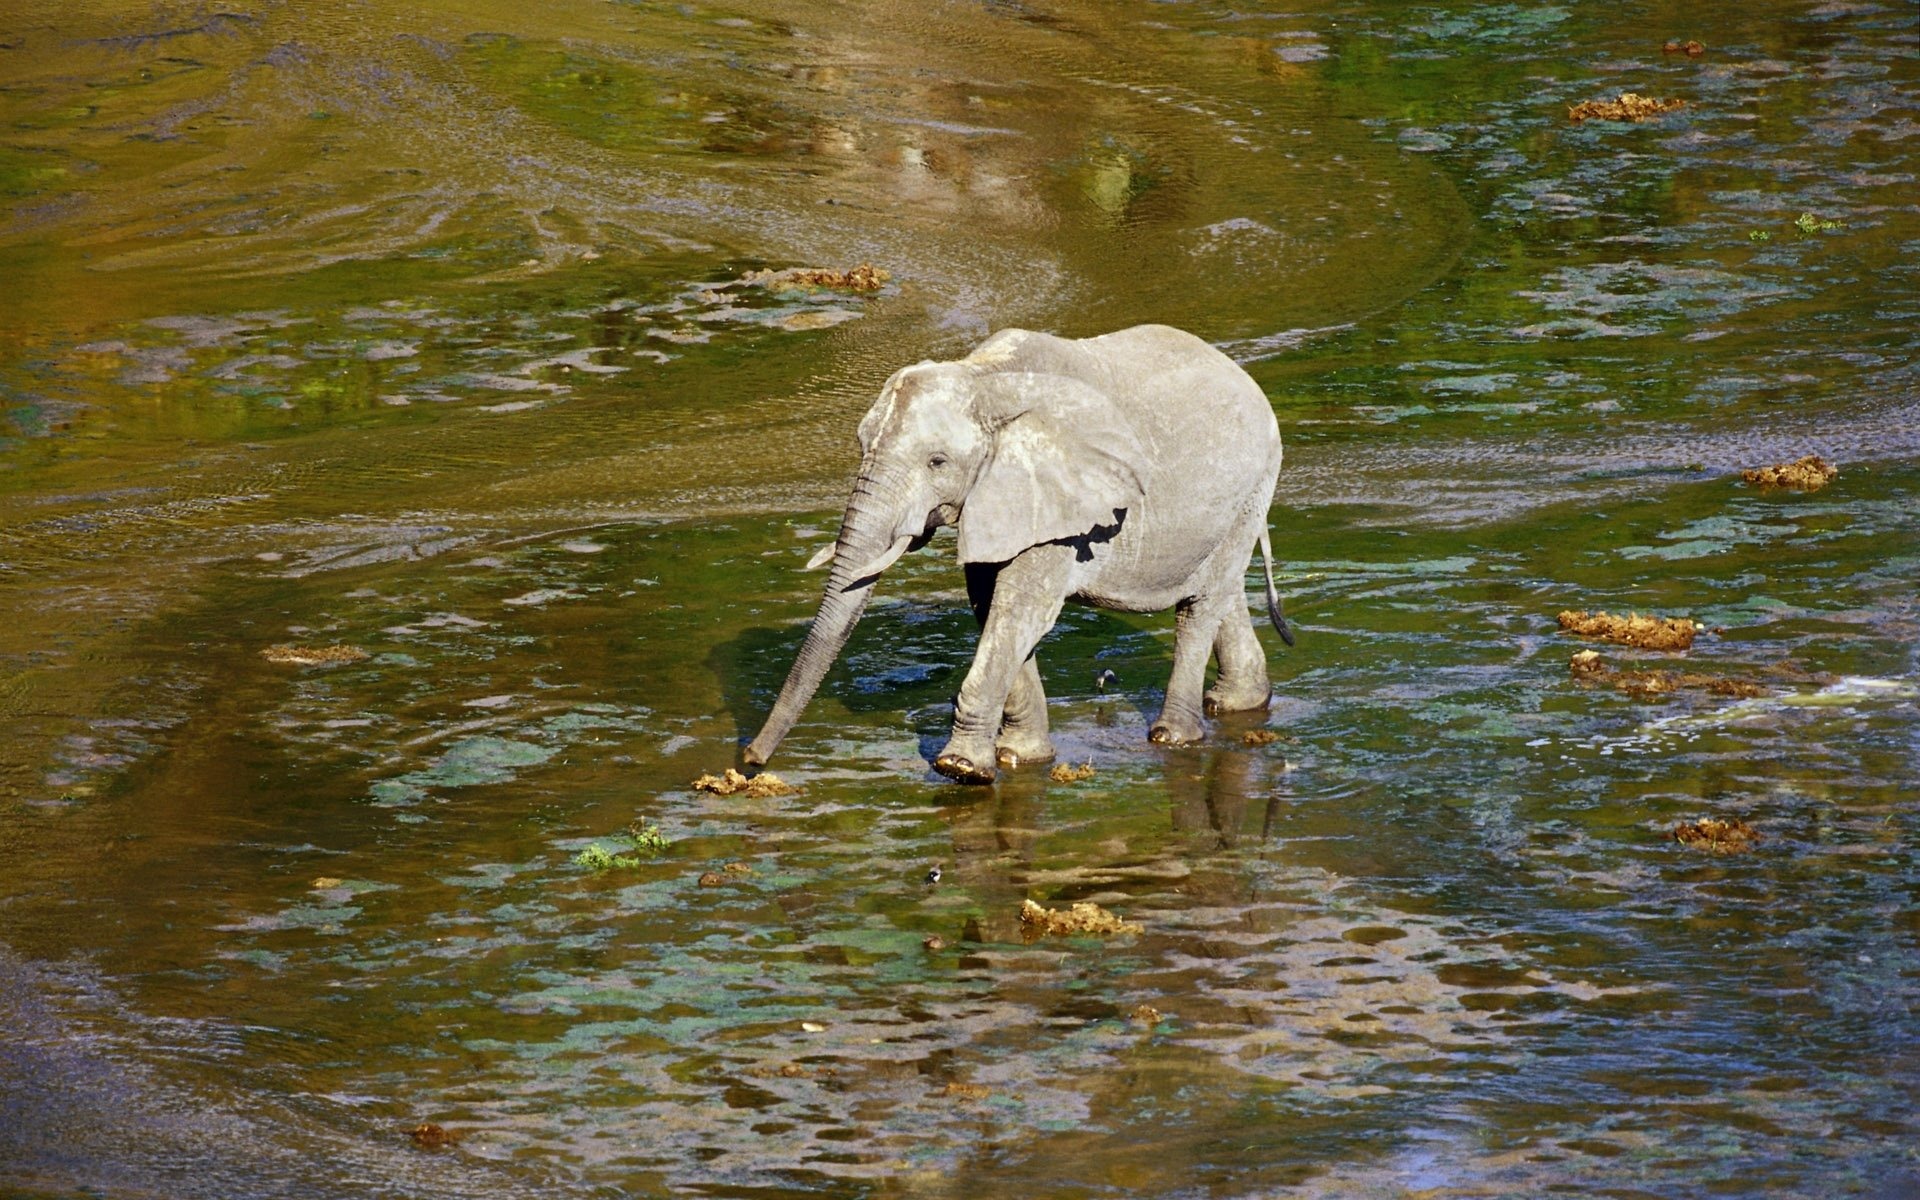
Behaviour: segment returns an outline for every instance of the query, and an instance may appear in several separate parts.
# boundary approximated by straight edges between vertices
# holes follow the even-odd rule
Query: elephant
[[[954,525],[969,601],[981,628],[977,651],[956,698],[951,736],[932,766],[957,782],[992,783],[1001,767],[1054,758],[1035,648],[1069,600],[1124,612],[1176,611],[1176,640],[1164,705],[1149,729],[1152,742],[1178,745],[1203,738],[1202,713],[1265,709],[1272,701],[1266,658],[1249,615],[1244,582],[1256,541],[1262,552],[1269,616],[1285,643],[1295,643],[1274,586],[1267,518],[1283,456],[1277,420],[1260,386],[1225,354],[1191,333],[1162,325],[1143,325],[1080,340],[1013,328],[995,333],[960,361],[918,363],[894,372],[857,428],[863,456],[837,537],[807,567],[832,566],[814,620],[765,723],[741,756],[748,766],[765,766],[846,643],[881,573],[944,526]],[[1209,654],[1218,661],[1217,679],[1202,695]]]

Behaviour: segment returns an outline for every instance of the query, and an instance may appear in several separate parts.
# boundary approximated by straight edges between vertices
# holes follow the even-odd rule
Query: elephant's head
[[[808,565],[833,564],[816,617],[769,717],[743,756],[749,764],[765,764],[795,722],[851,633],[879,575],[909,549],[917,548],[942,525],[957,525],[960,562],[1003,563],[1036,544],[1079,537],[1120,522],[1140,498],[1144,453],[1129,423],[1104,393],[1068,376],[996,369],[990,364],[962,362],[918,364],[895,373],[858,427],[863,457],[837,540]]]

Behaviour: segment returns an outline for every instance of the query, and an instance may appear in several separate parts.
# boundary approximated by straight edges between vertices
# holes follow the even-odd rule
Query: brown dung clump
[[[695,790],[728,796],[743,792],[751,798],[764,798],[781,796],[794,793],[797,789],[769,772],[750,777],[733,768],[727,768],[722,777],[704,773],[691,783]]]
[[[1644,121],[1684,107],[1685,101],[1678,99],[1655,99],[1628,92],[1613,100],[1589,100],[1570,107],[1568,111],[1569,119],[1576,123],[1591,119],[1632,122]]]
[[[991,1089],[981,1085],[954,1081],[948,1083],[943,1091],[945,1095],[956,1099],[982,1101],[989,1099],[992,1094]]]
[[[1053,782],[1067,783],[1078,782],[1091,778],[1096,774],[1096,770],[1090,760],[1083,764],[1077,765],[1063,763],[1055,765],[1049,772],[1049,777]]]
[[[445,1148],[457,1144],[462,1135],[460,1131],[447,1129],[437,1124],[428,1122],[414,1126],[408,1130],[409,1137],[416,1146],[429,1149]]]
[[[1281,740],[1282,735],[1270,729],[1256,729],[1244,733],[1241,740],[1245,744],[1251,746],[1267,745]]]
[[[1806,492],[1818,491],[1839,474],[1839,469],[1816,454],[1809,454],[1793,462],[1765,467],[1743,470],[1742,479],[1746,484],[1764,489],[1788,489]]]
[[[1683,650],[1689,648],[1701,626],[1690,618],[1664,618],[1633,613],[1623,618],[1603,612],[1561,611],[1557,617],[1559,627],[1578,636],[1595,638],[1644,649],[1657,650]]]
[[[773,290],[814,288],[839,291],[876,292],[891,278],[889,272],[863,263],[849,270],[818,268],[794,268],[780,271],[766,270],[749,272],[741,281]]]
[[[726,877],[717,872],[708,871],[701,874],[697,881],[699,887],[706,888],[721,887],[727,883]]]
[[[1075,902],[1068,911],[1047,909],[1029,899],[1023,901],[1019,915],[1023,933],[1030,939],[1047,936],[1103,935],[1136,934],[1144,931],[1140,924],[1125,921],[1108,911],[1090,902]]]
[[[1689,57],[1698,57],[1704,54],[1706,48],[1699,40],[1689,40],[1683,43],[1670,40],[1663,44],[1662,51],[1667,54],[1683,53]]]
[[[367,651],[350,645],[338,644],[327,646],[304,646],[289,644],[281,644],[266,647],[259,653],[267,662],[279,665],[308,666],[330,666],[362,661],[371,657]]]
[[[1726,820],[1715,818],[1702,818],[1696,821],[1678,823],[1669,834],[1667,838],[1681,844],[1716,853],[1740,853],[1751,849],[1760,839],[1760,833],[1746,822],[1737,818]]]
[[[1769,694],[1766,687],[1751,680],[1663,670],[1618,670],[1605,663],[1596,651],[1587,650],[1574,653],[1570,662],[1571,673],[1578,679],[1607,684],[1642,700],[1658,699],[1682,690],[1695,690],[1717,695],[1742,698],[1752,698]]]
[[[1142,1003],[1133,1007],[1128,1014],[1129,1020],[1133,1023],[1151,1028],[1159,1024],[1164,1019],[1164,1014],[1153,1005]]]

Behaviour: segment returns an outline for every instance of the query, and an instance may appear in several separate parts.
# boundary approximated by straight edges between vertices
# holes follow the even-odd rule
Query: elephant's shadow
[[[872,606],[821,683],[820,692],[871,728],[880,723],[876,714],[900,712],[917,735],[922,756],[929,764],[949,736],[953,698],[971,663],[978,636],[978,626],[965,604],[950,600],[907,600]],[[1136,710],[1142,719],[1161,694],[1136,685],[1163,680],[1171,662],[1170,648],[1150,630],[1122,621],[1104,610],[1070,607],[1040,645],[1039,654],[1051,701],[1096,695],[1095,675],[1107,668],[1122,681],[1107,693],[1117,710]],[[778,626],[752,626],[712,648],[707,659],[743,747],[769,713],[809,627],[802,622]]]

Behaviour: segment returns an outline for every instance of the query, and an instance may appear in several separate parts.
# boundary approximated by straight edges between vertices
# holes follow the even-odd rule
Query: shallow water
[[[28,4],[0,54],[0,795],[0,1191],[141,1196],[699,1194],[1906,1195],[1918,1188],[1920,658],[1916,265],[1920,260],[1920,18],[1904,3],[1612,7],[1319,5],[1268,14],[1204,5],[556,5],[362,6],[349,14]],[[858,416],[890,370],[1016,323],[1080,334],[1147,319],[1191,327],[1243,360],[1273,398],[1289,448],[1273,528],[1299,647],[1270,646],[1276,705],[1181,751],[1145,742],[1170,657],[1170,620],[1070,610],[1042,650],[1061,757],[1097,770],[1072,784],[1026,769],[970,790],[928,773],[973,636],[948,540],[900,563],[774,768],[800,795],[763,801],[693,792],[758,727],[809,618],[819,579],[795,570],[834,529]],[[1765,696],[1643,699],[1571,678],[1561,608],[1692,614],[1712,630],[1682,657],[1603,648],[1610,662],[1755,679]],[[1098,902],[1145,927],[1137,937],[1024,941],[1021,899]],[[781,292],[742,281],[755,268],[864,262],[891,273],[880,293]],[[1689,103],[1647,125],[1566,122],[1568,104],[1629,89]],[[1819,494],[1757,493],[1737,472],[1818,451],[1842,469]],[[1666,839],[1680,820],[1746,819],[1755,849],[1709,856]],[[261,652],[288,643],[365,651],[337,665],[280,665]],[[415,1149],[405,1131],[428,1120],[463,1133],[454,1149]],[[574,861],[593,845],[639,861],[599,872]]]

